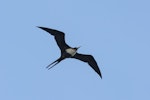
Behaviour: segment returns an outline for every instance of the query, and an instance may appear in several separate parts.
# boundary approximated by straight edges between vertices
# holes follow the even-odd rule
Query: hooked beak
[[[78,50],[81,46],[78,46],[80,47],[77,47]]]

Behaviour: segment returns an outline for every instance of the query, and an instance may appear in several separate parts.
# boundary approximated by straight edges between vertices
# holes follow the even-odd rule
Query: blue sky
[[[149,100],[150,98],[150,72],[150,27],[150,11],[149,0],[82,0],[27,0],[23,1],[17,0],[0,0],[0,27],[1,25],[0,34],[0,61],[1,59],[0,68],[0,100]],[[91,54],[95,57],[103,76],[102,80],[87,64],[74,59],[67,59],[62,62],[49,71],[45,67],[60,56],[60,52],[53,37],[47,33],[37,28],[36,26],[43,26],[57,29],[66,33],[66,40],[69,45],[73,47],[78,46],[82,46],[77,52],[87,54]]]

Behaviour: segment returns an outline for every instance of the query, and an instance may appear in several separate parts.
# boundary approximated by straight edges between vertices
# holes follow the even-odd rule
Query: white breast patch
[[[76,50],[71,48],[67,48],[69,49],[66,49],[66,52],[72,56],[74,56],[76,54]]]

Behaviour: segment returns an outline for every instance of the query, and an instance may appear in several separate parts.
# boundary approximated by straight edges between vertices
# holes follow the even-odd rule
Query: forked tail
[[[61,61],[64,59],[60,58],[58,59],[47,66],[46,68],[48,68],[48,70],[52,68],[56,65]],[[53,66],[53,64],[54,64],[54,65]],[[51,65],[52,65],[52,66],[51,67]]]

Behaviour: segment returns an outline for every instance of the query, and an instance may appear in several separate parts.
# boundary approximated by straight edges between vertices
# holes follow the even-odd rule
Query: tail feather
[[[46,68],[50,69],[54,67],[56,65],[62,60],[64,60],[60,58],[56,60],[47,66]],[[54,64],[54,65],[53,66],[53,64]],[[52,65],[52,66],[51,67],[51,65]]]
[[[52,68],[60,62],[56,62],[55,64],[50,67],[51,66],[48,66],[48,70]]]

